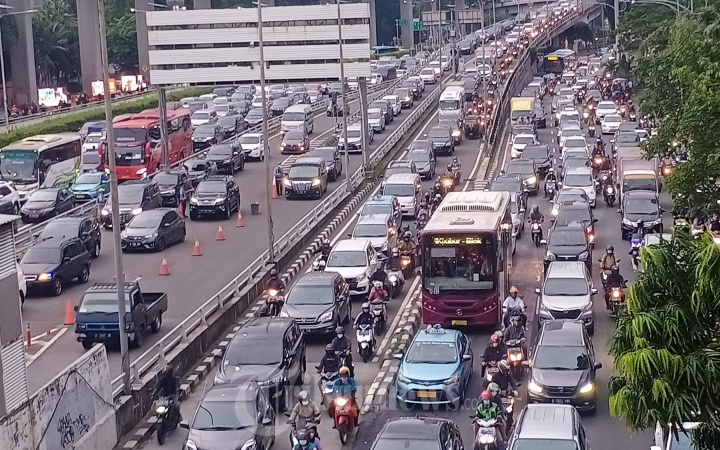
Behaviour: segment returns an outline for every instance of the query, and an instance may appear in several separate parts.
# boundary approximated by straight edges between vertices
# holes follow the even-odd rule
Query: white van
[[[397,197],[400,204],[402,214],[415,217],[421,201],[422,185],[420,174],[414,173],[398,173],[392,175],[385,180],[383,187],[383,195],[391,195]]]
[[[312,107],[306,104],[299,104],[288,107],[283,114],[281,121],[281,132],[284,133],[291,130],[301,130],[304,128],[308,134],[312,133],[314,128],[314,117]]]
[[[439,116],[457,116],[461,119],[464,112],[465,100],[465,91],[463,86],[448,86],[442,93],[439,102]]]

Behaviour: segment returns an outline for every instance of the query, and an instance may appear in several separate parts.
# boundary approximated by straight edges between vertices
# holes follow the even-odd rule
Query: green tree
[[[138,66],[137,32],[136,27],[136,16],[130,11],[134,4],[134,0],[106,0],[106,16],[108,51],[108,56],[111,63],[121,72],[135,72]]]
[[[72,12],[67,0],[47,0],[39,11],[33,15],[33,26],[35,61],[37,68],[38,83],[45,86],[64,85],[78,77],[80,64],[77,18]]]
[[[663,5],[651,4],[634,5],[622,15],[619,28],[615,31],[620,35],[620,41],[624,48],[630,50],[637,50],[649,37],[657,32],[662,33],[666,32],[675,20],[675,13],[668,7]]]
[[[621,417],[632,430],[654,429],[657,424],[673,424],[672,431],[677,432],[683,422],[696,421],[704,424],[693,433],[693,438],[703,450],[717,449],[719,441],[716,430],[720,429],[720,354],[718,346],[718,318],[720,314],[720,283],[720,246],[713,242],[711,234],[707,233],[698,240],[692,238],[686,229],[674,233],[672,241],[644,248],[641,255],[644,271],[628,292],[626,310],[620,317],[611,342],[611,353],[614,358],[616,374],[611,380],[610,411],[612,415]]]

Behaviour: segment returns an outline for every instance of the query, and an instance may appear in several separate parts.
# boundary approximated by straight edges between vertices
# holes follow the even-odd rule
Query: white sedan
[[[432,68],[425,68],[420,71],[419,76],[423,83],[428,84],[435,84],[437,80],[437,77],[434,69]]]
[[[617,114],[617,107],[614,101],[601,101],[597,104],[596,111],[596,119],[599,123],[606,115],[611,114]]]
[[[402,109],[402,104],[399,96],[397,95],[387,95],[382,98],[382,100],[386,100],[390,102],[392,104],[392,108],[393,116],[397,116],[401,113]]]
[[[617,114],[608,114],[603,118],[601,125],[602,134],[614,134],[619,128],[623,121],[621,116]]]
[[[539,144],[534,134],[518,134],[513,140],[511,150],[511,158],[513,159],[520,158],[526,146],[531,145],[539,145]]]

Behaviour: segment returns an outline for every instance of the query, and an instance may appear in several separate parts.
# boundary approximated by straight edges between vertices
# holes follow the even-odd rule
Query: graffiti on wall
[[[71,417],[71,413],[67,413],[66,415],[59,418],[57,422],[57,431],[60,438],[60,445],[64,448],[70,448],[78,438],[88,432],[90,427],[88,418],[85,414],[80,413],[75,417]]]

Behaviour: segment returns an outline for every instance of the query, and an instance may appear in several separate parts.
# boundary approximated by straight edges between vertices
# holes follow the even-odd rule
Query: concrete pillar
[[[98,10],[97,2],[84,0],[76,0],[77,6],[80,59],[81,60],[82,88],[84,92],[91,92],[92,82],[102,79],[102,67],[100,46],[98,45],[100,32]]]
[[[369,4],[370,16],[370,46],[372,47],[377,46],[377,40],[376,21],[375,0],[364,0]]]
[[[412,0],[406,0],[400,2],[401,35],[401,42],[403,47],[409,49],[413,47],[415,43],[414,41],[413,20],[413,9]]]
[[[193,9],[197,10],[202,9],[212,9],[211,2],[211,0],[193,0]]]
[[[18,105],[27,104],[38,101],[36,70],[35,66],[34,51],[34,44],[32,26],[32,14],[25,14],[15,16],[17,27],[17,42],[9,50],[12,69],[11,76],[14,94],[14,101],[8,100],[11,105],[14,103]],[[13,7],[17,12],[37,6],[33,4],[29,5],[26,0],[7,0],[7,5]]]
[[[137,39],[138,50],[139,72],[142,76],[145,83],[151,84],[149,66],[149,51],[148,34],[146,18],[146,14],[142,13],[136,13],[135,16],[136,21]],[[134,0],[135,8],[142,11],[148,9],[147,0]]]

